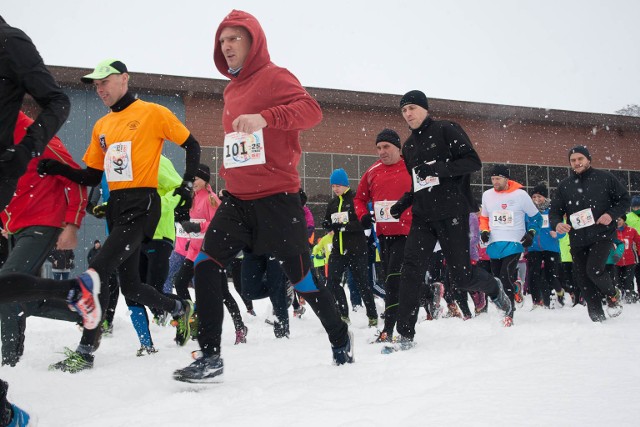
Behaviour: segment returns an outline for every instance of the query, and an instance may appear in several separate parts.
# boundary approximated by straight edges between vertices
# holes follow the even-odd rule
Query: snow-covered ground
[[[191,363],[190,352],[198,347],[194,341],[179,349],[173,342],[174,329],[151,326],[158,354],[142,357],[134,356],[139,346],[122,299],[116,315],[114,335],[103,339],[93,370],[75,374],[48,371],[48,365],[61,359],[64,346],[76,347],[80,334],[74,324],[34,318],[28,320],[25,356],[16,368],[1,367],[0,377],[10,382],[9,399],[38,417],[39,426],[283,426],[288,425],[327,426],[532,425],[592,426],[613,425],[637,426],[640,422],[640,304],[626,305],[621,317],[598,324],[591,323],[583,306],[531,311],[530,301],[516,313],[514,328],[503,328],[493,305],[488,314],[466,321],[453,318],[418,323],[415,350],[387,355],[380,354],[380,345],[368,344],[376,331],[367,328],[364,312],[351,313],[355,338],[356,364],[338,367],[332,365],[330,346],[318,320],[309,309],[302,319],[291,319],[291,339],[275,339],[271,327],[264,322],[272,307],[265,300],[256,302],[257,317],[243,316],[249,328],[248,344],[234,346],[234,329],[227,313],[224,326],[223,347],[225,374],[222,384],[192,385],[173,381],[172,371]]]

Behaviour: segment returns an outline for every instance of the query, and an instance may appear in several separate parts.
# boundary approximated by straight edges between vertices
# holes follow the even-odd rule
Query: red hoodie
[[[287,70],[277,66],[270,61],[265,34],[256,18],[246,12],[234,10],[224,18],[217,31],[215,37],[214,61],[219,72],[231,79],[224,91],[224,105],[222,120],[225,133],[233,132],[232,123],[239,115],[261,113],[268,125],[262,129],[267,162],[263,164],[226,169],[223,165],[220,170],[220,175],[225,181],[226,189],[235,196],[244,200],[252,200],[284,192],[297,193],[300,187],[300,180],[297,167],[301,154],[299,139],[300,131],[312,128],[322,120],[322,113],[319,105],[306,91],[294,75]],[[239,74],[235,77],[229,73],[227,63],[218,40],[223,29],[232,26],[245,27],[252,37],[251,47]]]
[[[624,251],[622,257],[616,264],[618,266],[624,266],[636,264],[638,263],[638,250],[640,247],[640,236],[636,230],[626,225],[621,229],[617,227],[617,238],[624,243]]]
[[[41,157],[32,159],[29,163],[25,174],[19,179],[14,196],[8,206],[0,215],[4,229],[11,233],[15,233],[23,228],[31,226],[39,226],[64,227],[65,223],[74,224],[79,227],[85,214],[85,208],[87,201],[87,192],[86,187],[76,184],[61,176],[50,176],[40,177],[37,172],[37,164],[42,159],[54,159],[75,168],[79,168],[58,137],[54,137],[48,144]],[[33,120],[20,111],[14,133],[14,143],[21,141]]]

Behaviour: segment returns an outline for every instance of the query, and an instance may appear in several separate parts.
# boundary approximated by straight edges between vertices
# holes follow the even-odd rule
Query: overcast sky
[[[34,41],[47,64],[93,68],[102,59],[116,57],[126,63],[131,71],[199,77],[222,78],[213,65],[212,52],[216,28],[224,16],[234,8],[244,10],[256,16],[266,31],[272,61],[291,70],[305,86],[398,94],[414,89],[422,89],[428,97],[578,111],[612,113],[628,104],[640,104],[640,1],[634,0],[415,0],[409,1],[371,0],[277,1],[255,0],[151,0],[147,1],[117,0],[94,3],[78,0],[4,0],[0,12],[7,22],[24,30]]]

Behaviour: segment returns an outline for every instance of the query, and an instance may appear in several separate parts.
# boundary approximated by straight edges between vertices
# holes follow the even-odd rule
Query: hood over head
[[[216,32],[214,43],[214,52],[213,56],[215,65],[219,72],[230,79],[235,78],[241,79],[246,78],[265,65],[271,62],[267,46],[266,36],[258,20],[252,15],[246,12],[234,9],[226,16],[220,24]],[[236,78],[229,73],[227,62],[218,41],[222,30],[227,27],[245,27],[251,36],[252,41],[250,50],[245,60],[241,71]]]

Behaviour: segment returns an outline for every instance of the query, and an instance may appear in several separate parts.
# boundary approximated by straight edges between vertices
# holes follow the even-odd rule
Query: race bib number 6
[[[225,135],[224,144],[223,161],[224,167],[228,169],[253,165],[266,164],[265,148],[262,129],[251,134],[236,132],[230,133]]]
[[[126,141],[124,142],[118,142],[109,146],[105,154],[104,161],[104,170],[106,174],[106,178],[108,182],[116,182],[133,181],[133,174],[131,160],[131,141]]]
[[[376,222],[399,222],[399,220],[392,217],[390,213],[390,209],[397,201],[375,201],[374,204],[374,211]]]

